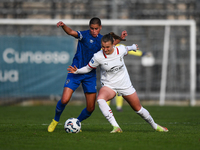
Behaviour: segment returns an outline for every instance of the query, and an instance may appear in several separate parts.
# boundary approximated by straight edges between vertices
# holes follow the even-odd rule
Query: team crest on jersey
[[[94,42],[91,38],[90,41],[90,43],[93,43]]]

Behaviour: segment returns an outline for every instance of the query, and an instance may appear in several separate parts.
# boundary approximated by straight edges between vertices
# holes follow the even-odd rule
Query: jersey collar
[[[119,54],[119,50],[116,46],[117,54],[118,56]],[[102,49],[104,57],[107,58],[107,55],[105,54],[103,50]]]

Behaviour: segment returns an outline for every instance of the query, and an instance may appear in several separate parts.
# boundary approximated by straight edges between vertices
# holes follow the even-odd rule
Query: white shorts
[[[127,96],[132,94],[136,91],[134,87],[132,86],[129,87],[124,89],[120,89],[111,87],[107,85],[104,85],[110,88],[117,94],[118,92],[118,96]]]

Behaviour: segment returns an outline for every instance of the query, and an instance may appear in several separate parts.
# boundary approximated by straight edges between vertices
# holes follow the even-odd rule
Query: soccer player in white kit
[[[107,34],[102,37],[101,42],[102,46],[102,50],[94,54],[93,58],[90,61],[87,66],[83,67],[79,69],[75,66],[74,67],[70,66],[67,70],[71,73],[78,74],[84,74],[94,69],[98,66],[100,66],[101,72],[101,82],[102,86],[98,93],[97,100],[99,107],[103,114],[113,127],[112,133],[118,133],[123,132],[116,121],[111,109],[106,102],[107,101],[115,97],[116,93],[123,96],[123,98],[127,101],[134,111],[138,114],[147,122],[151,125],[154,130],[161,132],[166,132],[169,130],[165,127],[163,127],[155,123],[152,117],[148,111],[144,108],[143,108],[137,95],[136,91],[132,85],[127,69],[125,65],[123,57],[131,50],[135,50],[139,49],[137,44],[133,44],[132,46],[127,46],[121,45],[116,48],[113,44],[113,37],[109,34]]]

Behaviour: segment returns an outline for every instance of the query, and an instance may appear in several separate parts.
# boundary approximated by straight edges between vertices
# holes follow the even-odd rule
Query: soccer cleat
[[[163,127],[159,125],[157,125],[157,127],[156,131],[161,132],[168,132],[169,130],[165,127]]]
[[[52,120],[52,121],[48,127],[48,132],[53,132],[55,129],[58,123],[58,122],[53,119]]]
[[[113,130],[109,133],[122,133],[122,129],[119,127],[113,126]]]

